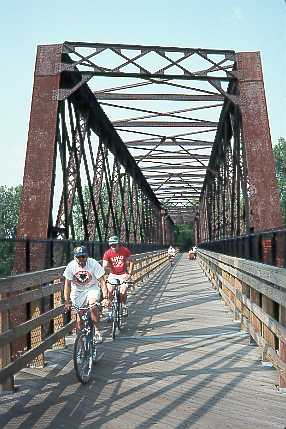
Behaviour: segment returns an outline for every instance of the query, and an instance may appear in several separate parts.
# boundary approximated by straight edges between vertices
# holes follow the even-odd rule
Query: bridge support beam
[[[32,239],[46,239],[49,235],[49,231],[51,223],[54,180],[54,168],[56,152],[55,147],[57,128],[58,102],[55,96],[60,86],[60,74],[57,68],[61,61],[62,45],[38,46],[34,77],[34,83],[25,166],[21,203],[17,236]],[[30,270],[34,271],[46,268],[45,263],[46,250],[44,245],[38,244],[32,250],[30,260]],[[13,327],[27,321],[27,309],[25,305],[11,312],[11,323]],[[21,244],[17,247],[13,270],[14,274],[26,271],[25,261]],[[43,330],[39,328],[31,332],[30,340],[33,347],[37,346],[43,339]],[[12,353],[13,358],[25,351],[27,347],[26,338],[22,338],[13,348]],[[33,302],[30,312],[33,318],[41,314],[41,301]],[[35,361],[35,366],[43,366],[43,357],[41,354]]]
[[[277,181],[275,174],[275,169],[268,118],[264,86],[261,61],[259,52],[246,52],[236,54],[239,84],[239,100],[242,118],[242,132],[245,149],[246,166],[247,170],[250,214],[250,231],[266,230],[272,228],[278,228],[283,225]]]
[[[47,238],[51,212],[52,195],[54,175],[55,149],[55,144],[57,128],[58,100],[55,97],[60,85],[60,74],[56,67],[61,61],[62,45],[53,45],[49,46],[39,46],[38,49],[35,68],[34,83],[29,130],[21,204],[19,224],[17,232],[18,237],[25,234],[30,238]]]

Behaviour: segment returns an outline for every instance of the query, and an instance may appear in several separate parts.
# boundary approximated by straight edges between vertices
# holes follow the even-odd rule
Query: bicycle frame
[[[115,282],[116,280],[116,284],[109,281],[106,281],[114,287],[112,305],[112,337],[114,341],[115,337],[116,329],[121,330],[123,317],[122,305],[120,297],[120,286],[125,283],[128,285],[132,282],[127,282],[123,281],[121,283],[119,279],[114,279]]]
[[[91,310],[94,306],[99,304],[96,303],[92,306],[80,308],[75,306],[73,307],[76,311],[80,318],[82,325],[77,334],[74,346],[73,361],[74,359],[74,366],[77,377],[81,383],[86,384],[90,380],[91,374],[92,363],[94,363],[96,358],[96,350],[95,345],[93,341],[94,331],[94,325],[91,316]]]
[[[93,333],[94,329],[93,322],[91,316],[91,308],[86,308],[88,309],[80,309],[80,311],[77,311],[77,315],[79,316],[81,322],[83,322],[83,325],[80,329],[81,332],[85,335],[88,340],[91,340],[93,337]]]

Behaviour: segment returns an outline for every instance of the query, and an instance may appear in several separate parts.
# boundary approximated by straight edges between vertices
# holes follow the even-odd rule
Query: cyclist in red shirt
[[[125,281],[129,281],[131,277],[134,263],[133,263],[130,250],[126,247],[121,244],[119,239],[116,235],[109,238],[109,244],[110,248],[104,253],[103,258],[103,267],[109,274],[107,280],[107,282],[113,278],[118,279],[122,282]],[[127,314],[127,304],[126,306],[128,284],[124,283],[120,287],[120,291],[121,301]],[[111,300],[113,294],[114,288],[111,284],[107,283],[107,286],[110,298]]]

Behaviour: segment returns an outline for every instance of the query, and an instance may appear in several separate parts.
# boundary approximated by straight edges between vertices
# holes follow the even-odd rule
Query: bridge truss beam
[[[121,234],[127,242],[163,242],[167,236],[172,240],[173,222],[168,214],[168,209],[174,221],[182,208],[189,210],[189,219],[194,219],[196,206],[196,228],[198,241],[215,239],[278,226],[282,224],[263,84],[262,69],[259,53],[236,53],[230,50],[222,50],[94,43],[66,42],[60,45],[40,46],[38,49],[24,180],[18,235],[40,238],[54,237],[105,240],[111,232]],[[158,107],[157,101],[169,104],[163,108]],[[198,186],[199,178],[204,178],[203,186]],[[128,118],[121,112],[133,112]],[[264,171],[263,178],[259,169],[262,164]],[[111,85],[106,85],[106,79],[110,79]],[[151,86],[160,90],[149,91]],[[184,188],[179,190],[178,180]],[[118,86],[120,78],[124,83]]]
[[[18,236],[38,239],[55,238],[107,241],[109,235],[116,234],[121,235],[127,242],[164,244],[162,229],[170,229],[169,236],[173,235],[173,222],[163,214],[160,203],[136,163],[95,98],[92,92],[86,84],[81,85],[66,98],[59,101],[57,96],[61,88],[74,87],[81,79],[80,72],[67,73],[59,71],[59,64],[70,59],[63,53],[64,45],[38,46],[30,124],[18,232]]]

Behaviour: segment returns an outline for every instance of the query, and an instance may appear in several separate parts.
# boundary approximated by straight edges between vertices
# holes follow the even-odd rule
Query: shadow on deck
[[[74,373],[72,359],[73,337],[68,337],[65,350],[47,351],[48,365],[42,369],[25,368],[16,377],[17,393],[3,393],[0,397],[0,426],[6,428],[58,428],[104,428],[108,429],[134,428],[138,429],[157,428],[238,428],[283,429],[286,425],[285,409],[286,396],[276,390],[276,373],[274,369],[262,366],[258,348],[249,344],[247,333],[239,331],[239,323],[233,321],[231,312],[222,303],[217,292],[213,290],[196,261],[188,261],[186,254],[179,254],[174,267],[165,266],[137,288],[134,294],[129,297],[129,316],[128,323],[115,341],[110,340],[109,326],[104,323],[106,339],[100,348],[98,361],[94,367],[92,382],[84,386],[78,383]]]

